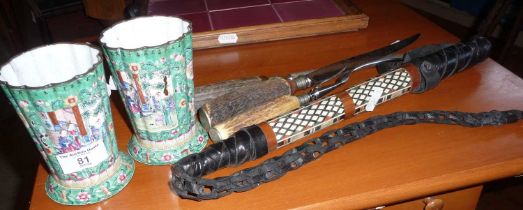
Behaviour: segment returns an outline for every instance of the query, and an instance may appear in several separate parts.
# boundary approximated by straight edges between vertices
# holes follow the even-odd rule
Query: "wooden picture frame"
[[[330,0],[346,14],[342,16],[314,19],[300,20],[287,22],[267,24],[249,26],[208,31],[193,33],[193,49],[204,49],[263,42],[296,38],[344,32],[355,31],[366,28],[368,24],[369,17],[358,8],[350,0]],[[220,36],[221,38],[234,37],[232,41],[225,43],[219,41]],[[154,15],[156,14],[148,14],[142,5],[141,14]]]

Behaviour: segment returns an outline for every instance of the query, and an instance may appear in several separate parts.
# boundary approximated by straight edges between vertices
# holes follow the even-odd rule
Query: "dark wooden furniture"
[[[9,0],[0,0],[0,42],[5,48],[0,58],[0,61],[4,62],[11,56],[20,52],[24,48],[20,39],[20,32],[16,23],[15,19],[12,5]]]
[[[37,23],[44,43],[49,44],[54,42],[52,35],[49,29],[48,22],[48,18],[57,16],[71,12],[78,11],[83,9],[82,2],[79,0],[24,0],[28,6],[32,15],[33,21]]]
[[[478,33],[485,37],[494,36],[494,32],[497,27],[501,24],[500,45],[501,45],[499,51],[496,55],[496,61],[503,62],[507,57],[507,56],[514,45],[518,35],[523,27],[523,5],[519,5],[517,1],[503,0],[497,0],[487,16],[478,29]],[[511,12],[515,14],[513,19],[511,22],[509,15]]]
[[[482,188],[483,183],[523,173],[523,121],[500,127],[466,128],[454,126],[426,125],[407,126],[382,131],[323,156],[318,160],[286,175],[278,180],[244,193],[236,193],[218,200],[198,202],[181,199],[170,191],[167,182],[170,176],[169,166],[146,166],[136,162],[136,172],[130,184],[122,191],[109,200],[93,205],[77,207],[62,206],[51,201],[44,193],[44,183],[47,173],[43,167],[39,168],[31,204],[32,210],[47,209],[203,209],[362,209],[383,206],[387,209],[417,209],[444,204],[444,209],[474,209]],[[455,37],[396,1],[380,0],[358,0],[353,2],[372,18],[367,29],[355,32],[206,50],[194,51],[196,85],[200,85],[218,81],[260,75],[283,75],[302,70],[316,68],[346,57],[376,48],[395,39],[421,32],[423,36],[410,49],[426,44],[459,41]],[[523,80],[490,59],[441,83],[437,88],[426,93],[406,95],[378,107],[373,112],[360,115],[345,121],[338,126],[365,119],[371,116],[399,111],[431,110],[435,109],[469,111],[477,112],[491,110],[523,109]],[[124,120],[126,116],[124,111],[113,106],[113,113],[119,147],[125,151],[131,132]],[[210,176],[227,175],[242,168],[253,166],[270,157],[280,154],[303,141],[299,141],[286,149],[279,150],[260,160],[248,163],[240,167],[221,170]],[[371,70],[354,73],[350,84],[357,84],[377,74]]]

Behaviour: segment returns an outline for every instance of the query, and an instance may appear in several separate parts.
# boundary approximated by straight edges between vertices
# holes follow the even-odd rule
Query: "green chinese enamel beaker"
[[[53,200],[59,203],[69,205],[81,205],[95,203],[111,197],[120,191],[129,183],[134,171],[134,162],[126,153],[118,152],[114,131],[107,86],[104,74],[101,51],[88,45],[82,44],[64,44],[60,43],[36,48],[14,58],[2,67],[0,73],[0,85],[26,127],[46,163],[49,174],[45,188],[48,196]]]
[[[208,137],[195,117],[196,111],[194,107],[194,95],[191,23],[175,17],[154,16],[152,17],[141,17],[119,23],[104,31],[101,38],[101,43],[113,76],[128,115],[130,118],[134,133],[129,142],[128,147],[129,152],[134,159],[145,164],[154,165],[172,164],[181,158],[189,154],[199,152],[206,145]]]

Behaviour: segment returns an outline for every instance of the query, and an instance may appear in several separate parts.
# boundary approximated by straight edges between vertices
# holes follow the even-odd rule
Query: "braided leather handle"
[[[258,126],[250,126],[239,131],[229,138],[223,141],[209,145],[209,146],[199,153],[192,154],[183,158],[176,163],[176,171],[181,169],[186,173],[192,176],[199,177],[228,166],[238,165],[261,157],[268,153],[268,146],[264,135]]]
[[[434,53],[424,56],[415,58],[411,61],[419,70],[421,77],[420,85],[411,92],[417,93],[421,93],[436,87],[440,81],[458,72],[462,71],[466,68],[474,65],[482,61],[488,57],[491,48],[491,44],[485,37],[476,37],[472,39],[448,46]]]

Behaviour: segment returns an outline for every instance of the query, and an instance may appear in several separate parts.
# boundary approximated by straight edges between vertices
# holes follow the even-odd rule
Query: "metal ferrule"
[[[303,94],[305,95],[301,95],[297,97],[300,103],[300,106],[304,106],[308,104],[312,101],[312,96],[309,94]]]
[[[296,89],[300,90],[301,89],[305,89],[312,86],[312,80],[311,80],[306,76],[301,75],[296,77],[292,80],[296,83]]]
[[[307,105],[308,104],[313,101],[317,100],[322,97],[326,95],[344,83],[337,83],[330,86],[318,88],[316,88],[311,92],[310,93],[298,96],[299,101],[301,106]]]

